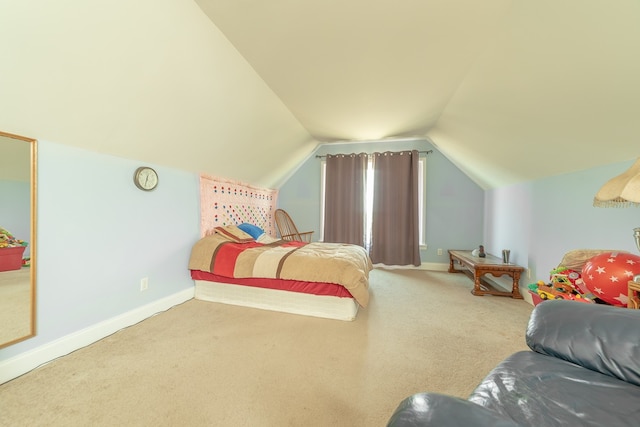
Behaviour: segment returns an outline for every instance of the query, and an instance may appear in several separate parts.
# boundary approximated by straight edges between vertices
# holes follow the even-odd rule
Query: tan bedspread
[[[366,307],[369,300],[368,279],[372,266],[370,258],[364,248],[354,245],[316,242],[307,244],[299,242],[287,242],[280,240],[271,244],[249,243],[235,243],[215,234],[201,239],[193,246],[188,269],[209,272],[227,277],[242,278],[254,277],[332,283],[344,286],[362,307]]]

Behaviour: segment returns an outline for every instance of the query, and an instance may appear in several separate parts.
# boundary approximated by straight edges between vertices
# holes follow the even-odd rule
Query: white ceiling
[[[427,136],[449,158],[485,189],[635,158],[639,155],[640,111],[640,2],[633,0],[547,0],[525,1],[493,0],[306,0],[195,0],[199,6],[313,137],[321,141],[370,140],[406,136]]]
[[[483,188],[493,188],[639,157],[640,113],[640,4],[638,0],[167,0],[113,0],[106,2],[29,0],[0,2],[0,127],[2,131],[150,163],[244,181],[257,186],[276,187],[323,142],[425,137]]]

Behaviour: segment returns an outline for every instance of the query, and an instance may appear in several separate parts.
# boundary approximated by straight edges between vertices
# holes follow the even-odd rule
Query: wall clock
[[[157,172],[152,168],[144,166],[136,169],[134,176],[134,182],[137,187],[142,190],[146,191],[150,191],[156,188],[159,181]]]

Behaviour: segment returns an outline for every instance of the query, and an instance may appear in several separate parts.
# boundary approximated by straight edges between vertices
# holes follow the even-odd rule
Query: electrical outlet
[[[437,251],[437,255],[443,255],[443,250],[442,248],[438,248]]]
[[[527,268],[527,278],[530,279],[531,277],[531,272],[530,268]]]
[[[149,281],[147,277],[140,279],[140,291],[146,291],[148,288],[148,283]]]

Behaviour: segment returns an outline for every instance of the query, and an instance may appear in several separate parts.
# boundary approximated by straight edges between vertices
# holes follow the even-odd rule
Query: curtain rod
[[[433,150],[429,150],[425,151],[418,151],[419,154],[429,154],[433,152]],[[319,158],[325,158],[328,156],[324,155],[317,155],[314,157]],[[407,151],[412,151],[410,150],[404,150]]]

